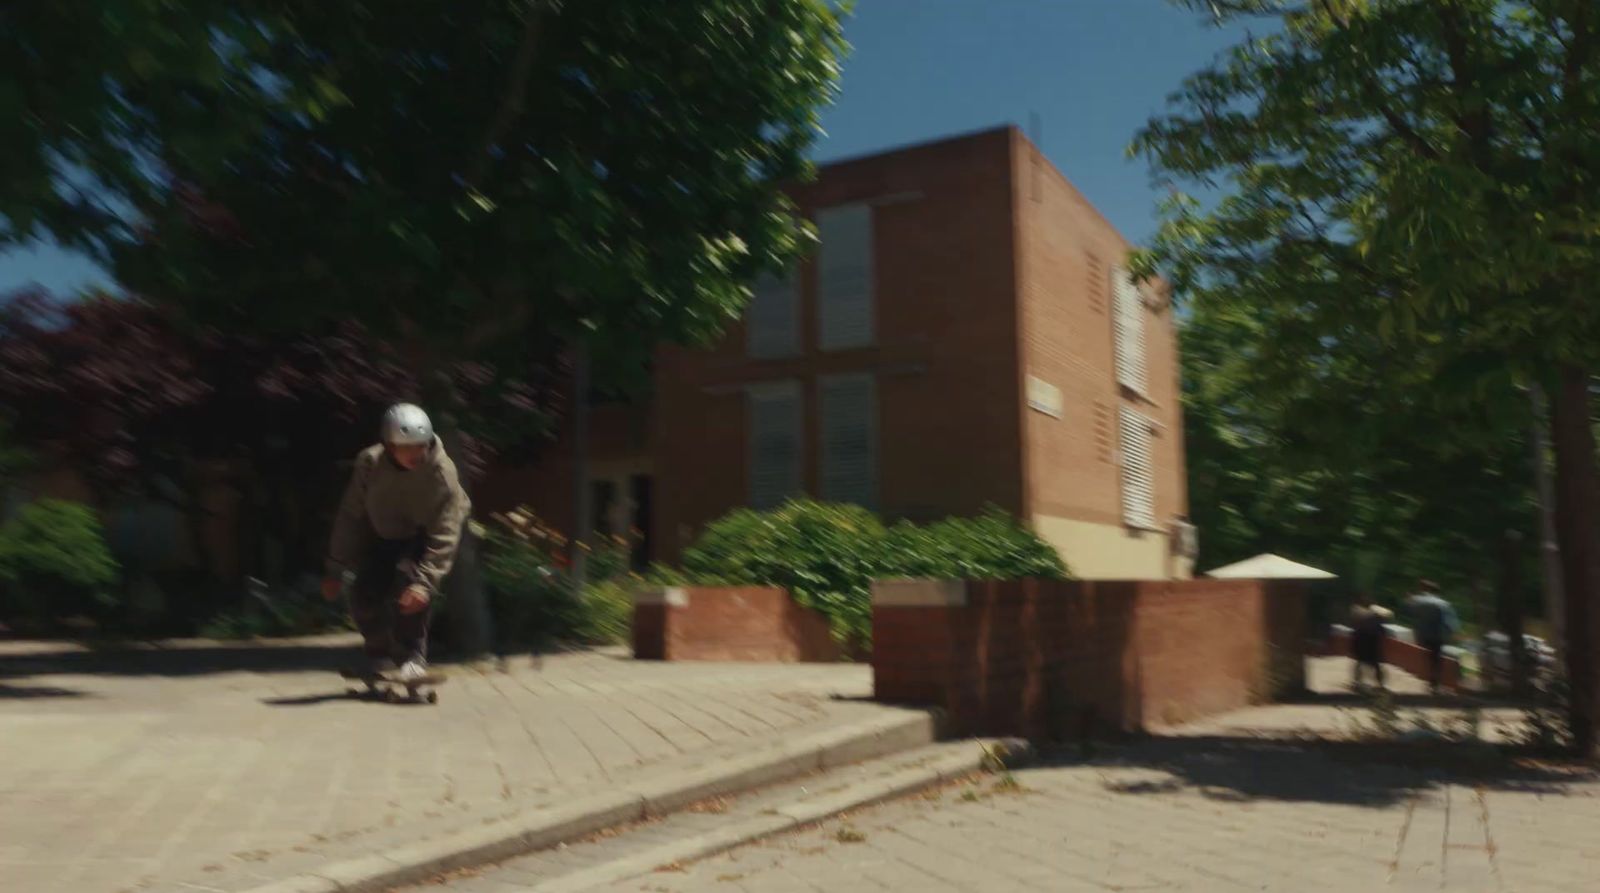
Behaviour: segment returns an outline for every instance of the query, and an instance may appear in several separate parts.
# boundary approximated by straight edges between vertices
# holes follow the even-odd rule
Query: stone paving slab
[[[1590,893],[1600,875],[1600,779],[1592,770],[1546,764],[1454,766],[1446,752],[1441,764],[1391,759],[1370,744],[1341,738],[1347,711],[1336,701],[1245,710],[1136,743],[1062,752],[1015,773],[1016,789],[990,777],[931,796],[906,798],[685,866],[596,888],[607,893],[839,893],[847,891],[1316,891],[1428,890]],[[1332,662],[1313,668],[1322,685],[1339,682],[1348,668]],[[1452,701],[1414,702],[1406,708],[1443,714],[1456,709]],[[496,889],[491,875],[461,893]],[[1319,729],[1328,734],[1318,742],[1305,733]]]
[[[527,809],[627,784],[790,735],[856,722],[886,709],[869,703],[870,668],[853,665],[670,664],[633,662],[618,650],[547,656],[538,667],[524,657],[498,669],[453,668],[438,705],[391,705],[348,698],[335,670],[352,658],[354,639],[337,635],[247,648],[195,641],[130,652],[99,652],[60,642],[0,642],[0,889],[37,891],[234,890]]]

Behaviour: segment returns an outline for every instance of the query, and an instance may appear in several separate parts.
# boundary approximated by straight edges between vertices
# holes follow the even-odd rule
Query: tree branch
[[[476,156],[469,164],[464,183],[468,191],[476,190],[487,174],[492,161],[495,148],[503,139],[524,111],[529,77],[536,55],[535,51],[543,20],[543,10],[530,9],[514,56],[505,94],[487,131]]]

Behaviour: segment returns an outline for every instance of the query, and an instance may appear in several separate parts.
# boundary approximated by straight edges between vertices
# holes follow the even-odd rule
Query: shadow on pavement
[[[1444,741],[1362,741],[1308,738],[1201,735],[1146,738],[1085,753],[1079,748],[1044,748],[1033,768],[1090,767],[1151,770],[1161,777],[1105,781],[1109,791],[1135,796],[1191,789],[1210,799],[1232,802],[1266,801],[1303,802],[1385,808],[1447,783],[1461,783],[1485,789],[1552,795],[1563,793],[1571,783],[1600,780],[1593,768],[1525,759],[1482,743]]]
[[[340,642],[287,645],[209,645],[166,647],[154,646],[87,649],[66,644],[53,650],[18,653],[0,653],[0,678],[17,679],[38,675],[93,676],[150,676],[181,677],[233,672],[269,673],[326,671],[332,673],[353,662],[358,650],[352,643]]]
[[[346,692],[338,692],[308,695],[267,698],[260,699],[262,704],[275,707],[289,707],[312,706],[319,704],[340,701],[356,700]]]
[[[1509,706],[1522,706],[1527,700],[1509,696],[1475,692],[1454,694],[1450,693],[1433,694],[1418,692],[1399,692],[1389,691],[1388,698],[1395,707],[1420,708],[1462,709],[1474,707]],[[1376,694],[1345,691],[1307,693],[1286,699],[1281,703],[1306,705],[1347,706],[1372,706],[1377,700]]]
[[[88,693],[77,690],[51,686],[16,686],[0,681],[0,700],[54,699],[91,697]]]

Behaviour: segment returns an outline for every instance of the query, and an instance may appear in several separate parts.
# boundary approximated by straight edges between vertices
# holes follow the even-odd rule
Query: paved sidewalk
[[[348,699],[334,670],[349,660],[354,641],[347,635],[248,647],[193,642],[129,653],[99,653],[62,643],[0,642],[0,889],[33,891],[234,890],[342,859],[657,774],[806,732],[862,720],[886,709],[861,700],[870,693],[870,668],[853,665],[640,664],[615,651],[548,656],[538,669],[525,657],[500,670],[453,669],[437,706],[392,705]]]
[[[1591,772],[1542,765],[1507,766],[1466,762],[1449,771],[1430,758],[1399,758],[1365,742],[1302,740],[1315,727],[1332,736],[1350,717],[1326,703],[1250,709],[1133,745],[1066,753],[1014,774],[1014,786],[992,776],[863,811],[810,830],[746,847],[712,859],[599,888],[607,893],[849,893],[853,891],[1227,891],[1231,890],[1318,891],[1424,890],[1571,893],[1594,891],[1600,856],[1600,780]],[[502,877],[491,873],[450,886],[453,893],[503,893]],[[1343,679],[1344,665],[1329,663],[1312,667],[1323,682]]]

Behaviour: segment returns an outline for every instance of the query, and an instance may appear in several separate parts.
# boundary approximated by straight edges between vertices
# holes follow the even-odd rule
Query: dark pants
[[[1362,679],[1362,669],[1370,669],[1375,677],[1376,683],[1380,688],[1385,686],[1383,663],[1384,637],[1379,631],[1357,630],[1351,638],[1352,655],[1355,660],[1353,682],[1354,686],[1360,686]]]
[[[1436,690],[1440,687],[1443,663],[1443,648],[1445,644],[1442,640],[1425,640],[1419,640],[1419,645],[1428,652],[1428,662],[1429,676],[1428,681],[1431,689]]]
[[[431,602],[421,610],[408,614],[398,609],[398,598],[413,581],[413,569],[422,552],[424,542],[420,537],[406,540],[375,540],[368,548],[351,590],[350,601],[352,617],[363,637],[365,657],[372,660],[388,658],[400,663],[413,659],[425,660]]]

